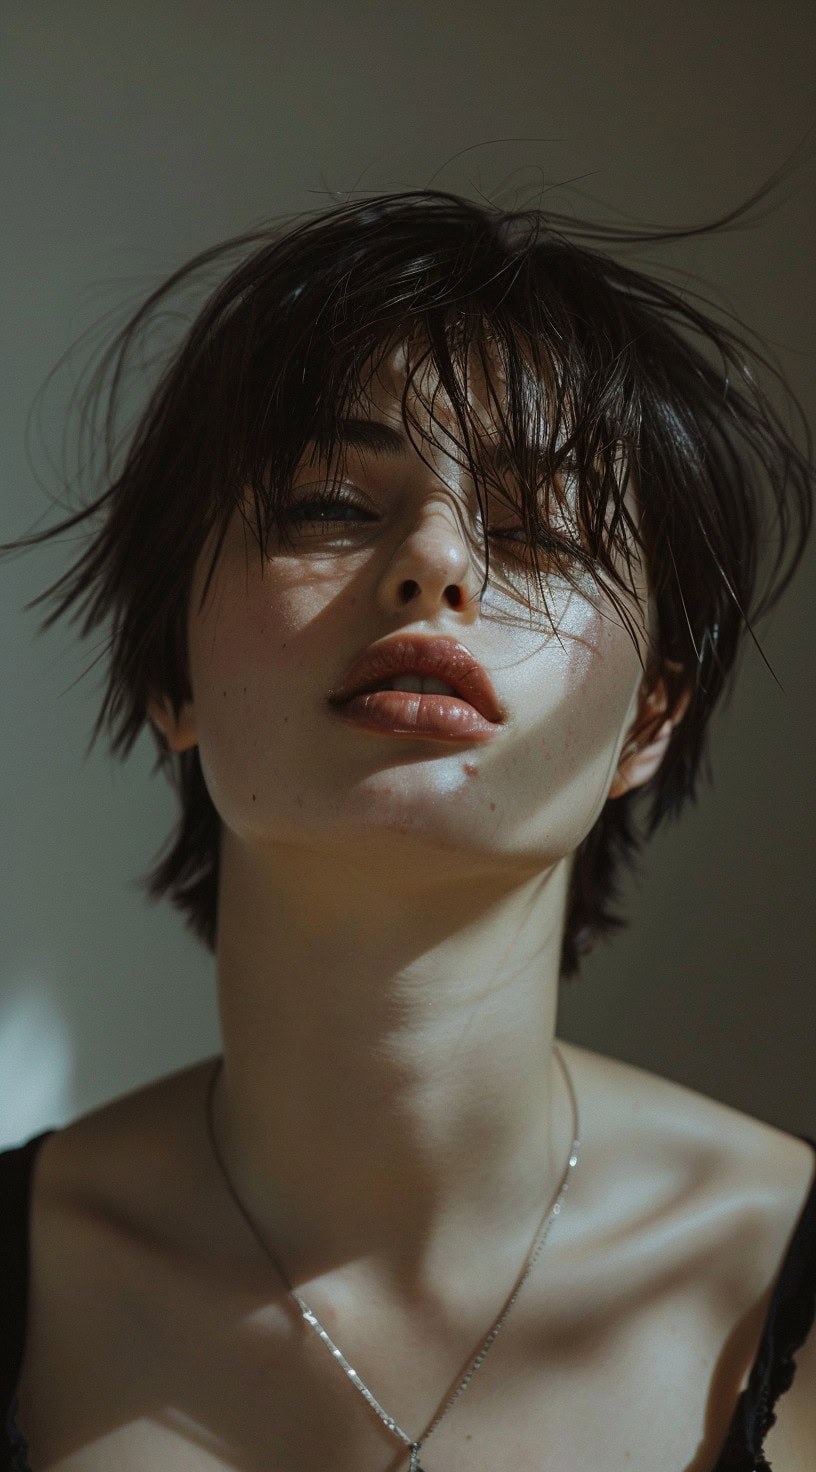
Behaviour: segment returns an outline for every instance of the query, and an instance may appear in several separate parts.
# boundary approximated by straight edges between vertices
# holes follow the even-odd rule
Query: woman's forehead
[[[457,415],[427,343],[402,339],[387,346],[376,359],[372,359],[359,380],[351,411],[360,416],[384,420],[400,431],[406,430],[406,418],[441,449],[455,454],[462,449]],[[452,360],[457,379],[457,393],[467,406],[468,432],[493,449],[508,441],[509,392],[504,361],[495,341],[487,337],[476,350],[472,345],[466,365],[461,357]],[[515,379],[516,423],[520,409],[523,427],[521,443],[513,446],[514,450],[557,451],[565,444],[573,427],[568,406],[561,404],[557,415],[548,407],[551,385],[541,381],[524,354],[522,376]],[[641,516],[636,486],[622,444],[609,449],[619,485],[623,487],[623,500],[637,525]],[[566,503],[574,505],[578,488],[565,475],[560,484]]]
[[[404,420],[403,406],[422,425],[430,419],[443,430],[455,429],[459,420],[428,343],[417,338],[393,341],[371,359],[360,375],[353,401],[356,412],[373,414],[399,426]],[[470,346],[467,354],[452,352],[450,365],[456,378],[458,402],[465,404],[470,428],[494,444],[505,437],[509,395],[505,362],[495,341],[488,337]],[[527,434],[532,441],[546,432],[544,385],[538,380],[529,364],[522,360],[522,373],[517,382]]]

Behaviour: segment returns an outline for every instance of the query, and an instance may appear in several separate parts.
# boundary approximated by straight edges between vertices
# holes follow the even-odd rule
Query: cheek
[[[323,700],[337,677],[337,645],[343,646],[343,622],[359,620],[355,596],[348,591],[348,574],[339,565],[283,559],[262,571],[256,555],[247,562],[242,537],[234,536],[216,570],[203,611],[193,599],[187,633],[201,766],[211,798],[223,821],[237,831],[254,827],[271,804],[279,815],[289,808],[296,819],[325,764]],[[202,559],[194,595],[200,598],[207,563]]]
[[[242,716],[246,719],[259,699],[267,709],[270,696],[281,702],[297,687],[298,673],[303,667],[302,643],[311,622],[318,619],[322,604],[333,594],[317,578],[305,579],[301,568],[298,573],[260,565],[256,553],[248,556],[233,528],[216,571],[203,611],[194,603],[188,626],[191,674],[196,707],[202,725],[221,724],[225,709],[234,705],[233,724]],[[203,557],[194,594],[203,581]]]
[[[274,586],[269,575],[246,584],[243,574],[232,586],[216,585],[203,613],[191,622],[189,633],[190,669],[195,704],[199,752],[206,783],[219,814],[228,823],[252,812],[252,802],[263,800],[258,784],[278,783],[291,773],[292,747],[298,740],[298,710],[304,696],[304,678],[310,664],[303,648],[303,622],[310,617],[303,607],[304,589],[294,596],[283,586]]]
[[[567,741],[579,767],[585,771],[590,768],[605,772],[615,755],[621,732],[634,710],[634,702],[641,676],[641,669],[636,652],[625,630],[612,624],[591,610],[575,643],[564,674],[564,703],[567,714]]]
[[[605,617],[584,600],[576,601],[559,624],[560,643],[554,636],[547,639],[523,685],[523,780],[518,784],[518,770],[508,774],[519,786],[512,803],[513,821],[519,823],[519,841],[523,846],[536,833],[546,839],[556,853],[569,853],[590,831],[606,802],[615,771],[620,740],[635,712],[641,669],[636,650],[614,611]]]

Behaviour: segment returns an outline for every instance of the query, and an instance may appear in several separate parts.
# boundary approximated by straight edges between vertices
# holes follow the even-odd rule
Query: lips
[[[453,638],[441,637],[431,638],[416,635],[393,637],[372,646],[352,666],[340,685],[329,696],[330,705],[342,705],[357,695],[401,675],[412,674],[436,679],[445,683],[487,720],[496,724],[506,720],[506,712],[500,703],[487,673],[463,645]]]

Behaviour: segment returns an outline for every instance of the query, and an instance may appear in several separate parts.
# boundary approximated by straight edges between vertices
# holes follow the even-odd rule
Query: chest
[[[225,1296],[217,1284],[145,1250],[135,1253],[107,1229],[87,1223],[42,1223],[33,1234],[27,1344],[19,1389],[18,1424],[29,1442],[31,1472],[213,1472],[240,1467],[248,1472],[399,1472],[410,1464],[409,1448],[382,1422],[289,1299],[266,1303],[251,1294]],[[768,1301],[748,1291],[740,1303],[728,1291],[722,1248],[659,1252],[644,1242],[639,1258],[631,1244],[613,1272],[576,1263],[553,1279],[534,1277],[480,1366],[419,1452],[422,1472],[493,1472],[500,1466],[519,1472],[584,1472],[601,1467],[636,1472],[712,1472],[759,1341]],[[419,1438],[461,1382],[487,1325],[468,1341],[452,1326],[429,1333],[426,1322],[399,1319],[374,1302],[362,1303],[356,1318],[325,1325],[383,1408],[409,1435]],[[748,1231],[732,1243],[732,1257],[757,1251]]]

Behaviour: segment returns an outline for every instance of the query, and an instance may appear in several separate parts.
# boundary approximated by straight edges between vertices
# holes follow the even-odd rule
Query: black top
[[[739,1396],[726,1441],[713,1472],[771,1472],[761,1444],[775,1421],[774,1401],[792,1384],[795,1373],[795,1354],[804,1343],[816,1314],[816,1182],[814,1178],[778,1274],[759,1347],[746,1387]],[[37,1148],[54,1131],[49,1129],[20,1146],[0,1152],[0,1390],[0,1472],[29,1472],[26,1440],[15,1424],[17,1383],[23,1359],[29,1274],[29,1200],[31,1171]],[[798,1136],[810,1145],[816,1155],[816,1139]]]

